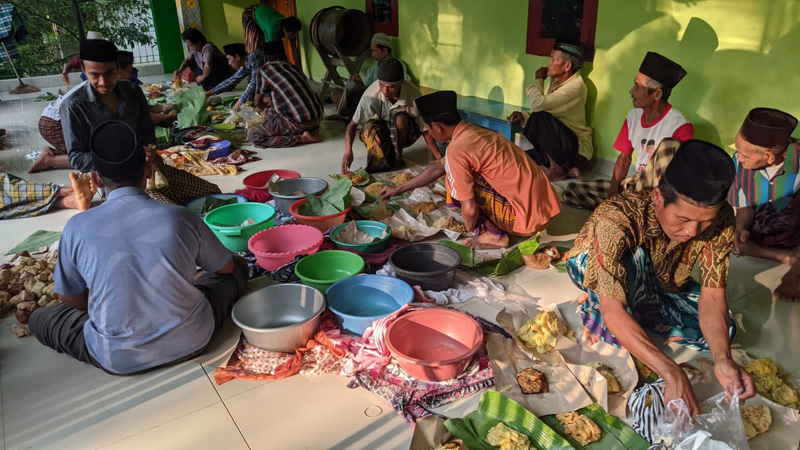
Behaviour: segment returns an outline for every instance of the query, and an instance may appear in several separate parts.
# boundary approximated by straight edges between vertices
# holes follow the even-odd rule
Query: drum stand
[[[333,44],[335,50],[338,56],[332,56],[324,49],[317,45],[314,45],[322,60],[327,70],[325,75],[322,80],[319,95],[323,100],[332,89],[332,85],[337,86],[344,89],[347,80],[343,80],[337,70],[338,67],[345,67],[349,74],[348,78],[359,73],[364,62],[370,53],[369,48],[354,58],[346,56],[337,44]]]

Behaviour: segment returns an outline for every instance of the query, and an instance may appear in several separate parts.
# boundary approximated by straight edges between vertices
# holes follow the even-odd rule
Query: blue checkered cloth
[[[27,31],[24,26],[22,19],[18,12],[13,5],[6,3],[0,3],[0,42],[2,42],[11,58],[19,57],[19,52],[17,47],[18,41],[23,39],[27,35]],[[5,50],[4,52],[0,46],[0,62],[8,60]]]

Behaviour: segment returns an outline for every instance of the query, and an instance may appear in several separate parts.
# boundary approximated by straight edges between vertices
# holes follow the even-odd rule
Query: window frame
[[[554,38],[541,38],[542,19],[541,14],[543,8],[544,0],[529,0],[528,23],[526,41],[526,53],[540,56],[549,57],[552,49],[555,42]],[[584,53],[584,61],[593,61],[595,46],[595,37],[597,18],[598,4],[599,0],[584,0],[583,20],[581,28],[581,42],[586,50]]]
[[[383,33],[389,36],[395,37],[399,37],[398,10],[398,0],[391,0],[392,18],[390,23],[380,22],[374,20],[374,4],[373,0],[365,0],[365,11],[372,20],[373,22],[373,29],[374,33]]]

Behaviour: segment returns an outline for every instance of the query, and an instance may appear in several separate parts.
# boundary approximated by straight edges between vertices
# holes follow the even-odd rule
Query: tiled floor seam
[[[214,389],[222,404],[232,421],[243,440],[248,449],[253,450],[251,446],[236,420],[232,414],[225,401],[219,392],[214,385],[215,381],[210,373],[203,371]]]

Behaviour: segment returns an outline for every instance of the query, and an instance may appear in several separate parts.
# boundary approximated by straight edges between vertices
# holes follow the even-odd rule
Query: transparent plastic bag
[[[251,107],[246,105],[242,105],[239,112],[243,120],[244,120],[245,126],[248,129],[255,127],[261,124],[264,120],[262,116],[256,111]]]
[[[665,409],[663,416],[659,418],[655,428],[653,449],[684,450],[704,449],[723,450],[749,450],[740,414],[738,396],[741,391],[737,391],[733,396],[730,403],[726,401],[724,393],[717,394],[700,404],[701,413],[697,415],[696,422],[691,421],[685,402],[681,399],[672,400]]]

